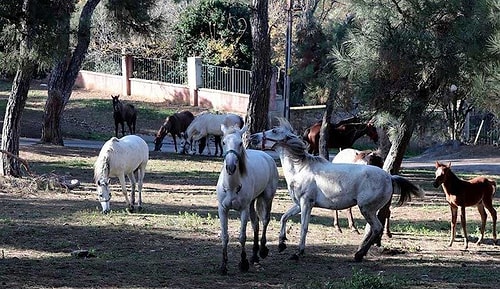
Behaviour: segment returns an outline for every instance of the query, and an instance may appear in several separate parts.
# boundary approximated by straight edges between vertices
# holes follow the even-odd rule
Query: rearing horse
[[[360,123],[358,118],[355,117],[343,120],[336,124],[329,123],[328,128],[328,133],[327,148],[349,148],[353,146],[354,142],[365,134],[369,136],[375,144],[378,142],[378,134],[375,126],[371,122],[365,123]],[[320,132],[322,123],[321,121],[316,123],[306,130],[303,135],[303,139],[309,144],[308,152],[318,156],[319,152],[319,146]]]
[[[466,226],[466,212],[465,208],[471,206],[477,206],[481,219],[481,225],[480,229],[481,235],[477,242],[478,246],[483,241],[487,216],[485,211],[485,207],[489,211],[492,217],[493,227],[493,241],[496,245],[497,235],[496,229],[497,213],[493,206],[493,197],[496,191],[496,183],[482,176],[476,177],[468,181],[460,179],[451,170],[451,162],[447,165],[440,163],[436,161],[435,165],[436,169],[435,174],[435,179],[433,183],[435,188],[442,186],[448,203],[450,207],[452,216],[451,221],[451,234],[448,246],[452,246],[455,238],[458,206],[461,210],[461,222],[464,238],[464,250],[468,248],[468,240]]]
[[[245,150],[241,136],[246,130],[246,126],[242,129],[235,126],[228,127],[221,125],[224,136],[223,141],[225,150],[224,161],[217,184],[218,211],[221,229],[222,251],[222,263],[220,269],[220,274],[227,275],[227,248],[229,240],[228,229],[228,214],[231,209],[239,211],[241,222],[239,240],[241,247],[241,260],[239,264],[240,270],[244,272],[249,270],[249,263],[247,259],[245,248],[246,236],[246,226],[250,218],[254,234],[253,251],[250,263],[258,263],[259,257],[264,258],[268,255],[269,250],[266,246],[266,235],[267,227],[270,221],[272,201],[276,192],[279,175],[274,159],[266,153],[258,150]],[[259,218],[263,223],[262,234],[259,248]]]

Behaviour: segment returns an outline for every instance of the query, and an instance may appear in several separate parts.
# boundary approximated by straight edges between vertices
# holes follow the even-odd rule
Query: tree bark
[[[95,8],[102,0],[88,0],[85,4],[80,15],[77,36],[77,44],[73,52],[63,56],[54,67],[51,73],[48,86],[48,98],[45,105],[42,127],[42,131],[41,142],[59,145],[64,145],[60,124],[63,114],[64,109],[70,98],[74,84],[88,48],[90,40],[91,21]],[[66,36],[62,38],[69,52],[70,13],[61,20],[60,25],[67,28],[63,30],[69,32]]]
[[[330,123],[331,117],[333,113],[334,105],[334,98],[335,94],[330,91],[329,96],[326,103],[326,107],[325,111],[323,115],[322,124],[320,131],[319,146],[319,155],[326,159],[327,160],[329,160],[329,153],[328,148],[327,141],[329,137],[328,129],[331,124]]]
[[[422,118],[428,103],[427,99],[429,94],[427,90],[421,90],[418,97],[413,98],[412,102],[406,111],[402,120],[398,128],[398,132],[395,139],[392,140],[392,144],[384,163],[383,169],[393,174],[398,174],[407,148],[417,124]]]
[[[12,86],[11,93],[8,100],[5,113],[2,134],[1,149],[15,156],[19,155],[20,126],[22,115],[26,102],[32,76],[35,69],[35,64],[30,57],[32,46],[33,31],[29,24],[28,17],[29,6],[31,5],[30,0],[24,0],[22,9],[24,16],[20,23],[22,39],[20,43],[20,63]],[[2,176],[9,176],[19,177],[22,175],[18,159],[10,157],[9,154],[2,153],[0,160],[1,160]]]
[[[253,5],[251,22],[253,54],[252,61],[252,81],[246,118],[245,122],[249,129],[249,133],[254,133],[268,129],[268,117],[270,93],[269,89],[272,73],[270,58],[270,43],[268,19],[268,0],[253,0]]]

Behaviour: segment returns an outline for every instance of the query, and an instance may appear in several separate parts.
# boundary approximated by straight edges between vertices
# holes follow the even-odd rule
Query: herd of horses
[[[328,147],[342,148],[332,161],[316,155],[321,123],[315,123],[301,136],[297,135],[287,120],[279,117],[279,125],[271,129],[250,135],[250,148],[245,148],[242,137],[247,128],[240,116],[233,114],[214,114],[206,112],[195,116],[190,111],[181,111],[166,118],[155,137],[155,151],[159,151],[166,135],[171,134],[177,152],[176,136],[182,139],[181,153],[194,152],[196,142],[200,143],[199,154],[211,134],[222,146],[216,147],[216,154],[223,156],[223,163],[216,186],[222,245],[222,260],[219,273],[227,275],[228,251],[228,212],[233,209],[239,212],[241,220],[239,238],[241,249],[239,269],[247,272],[250,266],[268,255],[266,231],[270,220],[272,204],[277,189],[279,176],[276,162],[265,150],[275,150],[279,156],[292,206],[281,216],[278,248],[280,252],[286,249],[287,220],[299,213],[301,226],[298,250],[290,259],[299,259],[304,253],[311,212],[314,207],[335,210],[334,223],[339,232],[337,211],[347,209],[350,228],[357,232],[350,209],[357,205],[366,223],[364,236],[354,256],[354,261],[361,261],[372,245],[380,246],[383,234],[391,238],[389,224],[391,203],[394,194],[400,195],[397,205],[402,205],[415,196],[421,198],[425,195],[423,190],[404,177],[390,174],[382,169],[383,159],[379,151],[360,151],[350,148],[357,139],[366,134],[376,143],[379,139],[373,123],[363,123],[357,118],[350,118],[327,126],[330,135]],[[141,195],[145,170],[149,157],[148,145],[141,137],[134,135],[137,113],[132,105],[122,105],[117,96],[112,96],[115,121],[115,136],[104,144],[94,165],[94,177],[103,214],[109,212],[111,194],[109,185],[111,177],[118,177],[129,212],[142,209]],[[481,176],[465,181],[451,172],[451,163],[446,165],[436,161],[434,187],[442,187],[451,210],[451,233],[449,247],[454,243],[458,208],[461,208],[461,221],[464,238],[464,249],[468,248],[465,207],[476,206],[481,217],[479,244],[483,241],[488,210],[493,220],[493,243],[497,241],[496,229],[497,213],[493,205],[493,198],[496,191],[496,182]],[[249,219],[254,232],[251,258],[249,262],[245,249],[247,224]],[[130,134],[118,139],[118,124],[122,125],[122,135],[126,135],[123,128],[124,121],[128,125]],[[129,178],[131,185],[130,199],[127,193],[125,177]],[[136,184],[139,199],[136,206],[135,198]],[[259,222],[262,223],[262,231],[259,235]]]

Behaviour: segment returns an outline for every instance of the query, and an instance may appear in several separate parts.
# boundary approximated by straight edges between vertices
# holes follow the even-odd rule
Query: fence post
[[[190,105],[194,106],[198,106],[198,90],[202,85],[202,62],[200,57],[188,57],[187,61],[188,84],[190,96]]]
[[[125,95],[130,96],[131,94],[131,88],[130,79],[132,75],[132,62],[133,60],[132,55],[128,54],[125,49],[122,49],[122,93]]]

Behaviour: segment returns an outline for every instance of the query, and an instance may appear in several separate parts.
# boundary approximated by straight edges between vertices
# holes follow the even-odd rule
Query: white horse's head
[[[242,139],[242,135],[247,131],[247,127],[245,125],[242,129],[235,125],[228,127],[222,123],[221,130],[224,135],[223,142],[224,152],[224,167],[228,175],[233,175],[236,171],[236,169],[239,169],[240,174],[243,175],[246,173],[246,154]]]
[[[250,142],[251,146],[263,150],[270,150],[274,149],[277,144],[286,142],[286,141],[297,137],[294,133],[292,128],[290,124],[286,119],[282,118],[278,118],[280,125],[272,129],[263,132],[252,134],[250,138]]]
[[[105,178],[103,177],[101,178],[100,178],[96,181],[98,198],[102,207],[102,213],[107,214],[110,210],[110,205],[111,193],[109,187],[109,182],[110,182],[109,178]]]

